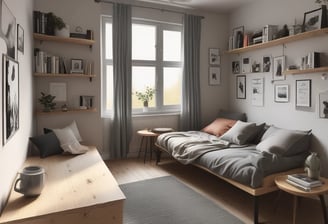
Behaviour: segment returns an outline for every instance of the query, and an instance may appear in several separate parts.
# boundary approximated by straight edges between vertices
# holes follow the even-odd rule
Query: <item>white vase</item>
[[[69,37],[70,35],[69,25],[66,24],[66,27],[61,29],[60,30],[56,28],[55,31],[55,35],[61,37]]]

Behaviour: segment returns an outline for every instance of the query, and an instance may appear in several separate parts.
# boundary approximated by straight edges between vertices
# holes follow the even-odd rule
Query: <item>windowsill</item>
[[[139,118],[140,117],[148,117],[165,116],[180,116],[180,112],[176,111],[177,112],[150,112],[136,113],[132,114],[133,119],[135,117]]]

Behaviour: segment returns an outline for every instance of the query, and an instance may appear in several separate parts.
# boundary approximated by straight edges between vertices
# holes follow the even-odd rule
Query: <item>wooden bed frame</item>
[[[257,188],[253,188],[249,186],[240,183],[231,179],[222,176],[215,173],[206,167],[202,166],[198,164],[191,164],[208,172],[238,188],[244,191],[253,196],[253,204],[254,208],[253,213],[253,220],[254,224],[258,224],[259,222],[258,218],[259,214],[259,210],[258,201],[259,196],[273,192],[279,190],[274,181],[276,177],[289,174],[296,173],[304,172],[304,168],[298,168],[294,169],[269,175],[264,178],[262,186]],[[161,157],[161,152],[165,152],[168,153],[166,149],[159,145],[155,143],[156,149],[157,147],[156,154],[156,163],[157,165],[160,161]]]

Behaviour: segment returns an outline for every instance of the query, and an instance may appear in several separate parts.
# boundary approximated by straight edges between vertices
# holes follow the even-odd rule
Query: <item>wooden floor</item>
[[[191,166],[182,165],[174,161],[167,159],[156,166],[154,161],[150,162],[148,161],[144,164],[142,159],[129,159],[125,160],[106,161],[106,163],[119,184],[127,183],[171,175],[176,177],[189,186],[206,197],[212,200],[220,206],[234,215],[245,223],[252,223],[253,205],[252,197],[248,194],[236,188],[214,176],[198,168]],[[260,223],[267,223],[287,224],[292,222],[293,197],[287,193],[281,192],[274,192],[260,197],[259,202]],[[324,223],[319,200],[303,198],[299,202],[297,213],[297,224],[317,224]]]

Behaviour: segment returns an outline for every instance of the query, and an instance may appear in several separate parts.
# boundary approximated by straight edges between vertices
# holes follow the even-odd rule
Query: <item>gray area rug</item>
[[[174,177],[170,176],[169,176],[142,181],[120,185],[121,190],[122,190],[127,198],[124,204],[123,223],[126,224],[236,224],[242,223],[240,220],[221,208],[213,202],[201,195],[182,183]]]

